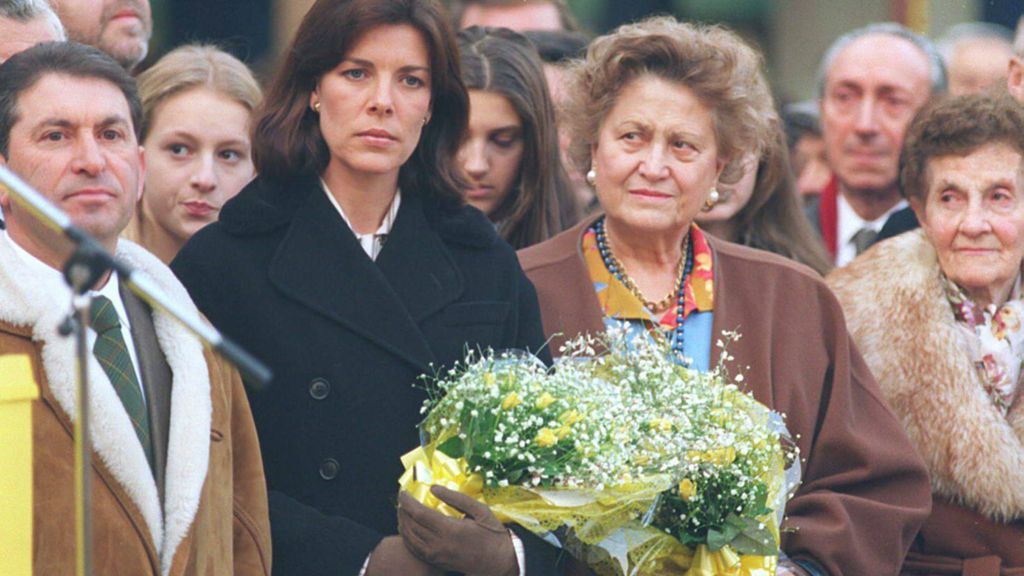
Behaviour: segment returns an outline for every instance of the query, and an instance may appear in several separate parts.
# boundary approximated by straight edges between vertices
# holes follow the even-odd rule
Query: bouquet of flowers
[[[566,344],[553,370],[530,355],[478,351],[429,382],[423,446],[402,458],[407,470],[399,483],[421,501],[448,514],[458,515],[430,494],[429,485],[438,483],[481,499],[505,522],[515,522],[542,536],[552,531],[567,549],[601,575],[636,574],[773,574],[779,546],[778,524],[786,498],[781,418],[740,389],[744,376],[729,377],[722,364],[708,374],[690,370],[677,361],[663,342],[613,333],[597,338],[582,336]],[[718,343],[724,349],[735,334]]]

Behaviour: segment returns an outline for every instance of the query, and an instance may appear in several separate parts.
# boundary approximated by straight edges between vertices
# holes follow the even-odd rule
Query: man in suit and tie
[[[819,231],[837,266],[842,266],[879,239],[917,227],[917,222],[899,191],[897,178],[900,152],[905,132],[912,118],[931,96],[946,90],[946,76],[940,55],[930,41],[896,23],[871,24],[850,32],[836,40],[827,51],[819,68],[818,79],[822,129],[828,163],[834,175],[833,181],[807,206],[808,215]]]
[[[269,526],[262,463],[249,407],[238,373],[202,347],[198,340],[167,315],[149,308],[109,272],[94,286],[88,339],[91,413],[93,570],[97,574],[167,575],[218,574],[270,574]],[[195,309],[184,288],[155,256],[117,236],[129,221],[142,189],[144,166],[138,139],[141,106],[135,84],[122,67],[99,50],[76,43],[46,43],[16,54],[0,67],[0,163],[21,177],[109,250],[145,274],[184,307]],[[0,188],[0,203],[8,228],[0,233],[0,354],[20,354],[30,357],[41,393],[33,411],[34,464],[34,573],[67,575],[75,570],[74,483],[75,354],[73,341],[58,334],[58,327],[69,309],[71,294],[59,272],[71,247]]]

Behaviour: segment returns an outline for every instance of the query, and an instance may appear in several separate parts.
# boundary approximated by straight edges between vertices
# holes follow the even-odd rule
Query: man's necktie
[[[130,418],[151,467],[153,463],[152,445],[148,412],[137,376],[122,333],[120,320],[114,306],[108,298],[97,295],[93,298],[90,310],[91,325],[97,335],[93,348],[93,353],[108,376],[124,407]]]
[[[856,250],[856,254],[859,255],[874,243],[878,236],[878,232],[870,228],[862,228],[853,235],[852,240]]]

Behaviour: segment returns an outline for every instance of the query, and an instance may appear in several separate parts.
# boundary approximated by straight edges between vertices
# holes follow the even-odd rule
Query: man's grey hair
[[[928,60],[932,94],[943,93],[947,87],[947,76],[945,66],[942,58],[935,46],[930,40],[897,23],[891,22],[875,23],[848,32],[837,39],[829,46],[822,60],[817,73],[817,89],[819,98],[824,96],[827,77],[828,72],[839,53],[855,41],[863,37],[871,35],[886,35],[904,39],[912,43],[922,51]]]
[[[65,28],[47,0],[0,0],[0,18],[22,23],[27,23],[43,17],[51,27],[59,41],[65,41],[67,37]]]
[[[1009,49],[1013,43],[1013,31],[1001,25],[984,22],[966,22],[952,26],[936,41],[936,45],[945,62],[949,64],[958,45],[964,42],[976,40],[984,40],[997,42],[1003,44]]]

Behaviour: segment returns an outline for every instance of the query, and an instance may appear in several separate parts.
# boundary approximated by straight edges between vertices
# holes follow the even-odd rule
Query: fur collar
[[[934,492],[1003,523],[1024,518],[1024,402],[1019,401],[1004,418],[985,393],[979,377],[967,355],[939,281],[940,271],[936,253],[922,231],[913,231],[881,243],[843,269],[836,271],[827,279],[842,303],[852,335],[898,417],[929,467]]]
[[[209,374],[200,342],[166,314],[155,312],[153,319],[157,338],[173,374],[170,423],[165,480],[165,502],[161,506],[156,485],[140,443],[124,441],[136,437],[129,418],[109,380],[95,359],[91,357],[89,369],[90,381],[91,439],[94,452],[125,490],[143,516],[161,560],[161,572],[168,575],[175,552],[188,533],[197,513],[208,466],[212,407]],[[75,415],[75,360],[73,339],[60,337],[56,330],[70,307],[70,289],[55,286],[26,267],[7,241],[0,239],[0,322],[32,328],[32,339],[41,345],[41,358],[51,392],[67,417],[73,422]],[[136,270],[152,279],[168,296],[194,313],[198,313],[183,286],[157,258],[133,243],[122,239],[118,244],[117,256]]]

